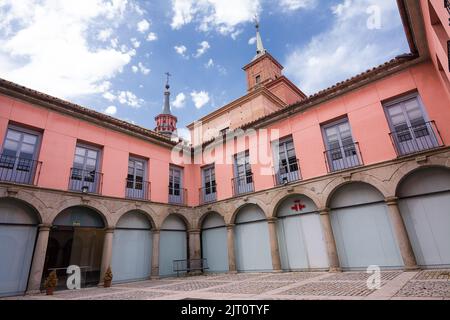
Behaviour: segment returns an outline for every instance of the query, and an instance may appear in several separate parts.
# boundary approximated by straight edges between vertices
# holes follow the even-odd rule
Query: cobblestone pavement
[[[382,271],[381,276],[381,284],[379,289],[369,287],[367,283],[371,275],[364,272],[350,272],[338,273],[316,272],[266,273],[213,274],[185,277],[117,284],[110,288],[90,288],[74,291],[57,291],[54,296],[47,296],[43,293],[21,297],[3,298],[9,300],[25,299],[32,300],[148,300],[204,299],[219,299],[235,300],[246,299],[267,300],[284,299],[288,300],[333,299],[387,299],[403,300],[408,299],[450,299],[450,270],[426,270],[412,272],[390,271]]]

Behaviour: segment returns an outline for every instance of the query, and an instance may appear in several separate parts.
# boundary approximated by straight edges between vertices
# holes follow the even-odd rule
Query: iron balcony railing
[[[150,193],[151,187],[151,183],[147,181],[140,181],[137,179],[131,179],[127,178],[125,182],[125,194],[126,198],[132,199],[143,200],[150,200],[151,198]]]
[[[200,204],[202,204],[214,202],[217,200],[216,186],[215,184],[209,187],[204,187],[199,189]]]
[[[42,162],[29,159],[14,157],[7,155],[2,154],[0,157],[0,181],[31,185],[37,185],[40,173]]]
[[[327,167],[329,173],[334,172],[356,167],[362,165],[363,162],[358,142],[354,142],[356,143],[347,144],[338,148],[331,149],[324,152],[325,160]]]
[[[249,175],[233,178],[232,181],[233,195],[236,196],[248,193],[254,192],[254,183],[253,174],[249,174]]]
[[[76,168],[71,168],[69,180],[69,190],[74,191],[80,192],[87,193],[101,194],[103,174],[94,170],[93,171],[89,171]]]
[[[439,131],[434,121],[426,122],[413,126],[407,126],[390,133],[391,140],[398,156],[402,156],[411,154],[432,149],[443,146],[443,141]]]
[[[175,188],[171,186],[168,187],[169,191],[169,202],[170,204],[187,205],[187,189],[179,188]]]
[[[280,164],[274,168],[275,173],[274,174],[275,184],[278,185],[288,184],[289,183],[301,180],[301,175],[299,163],[298,159],[297,158],[294,162],[290,162],[289,164]]]
[[[444,0],[444,6],[447,10],[450,15],[450,0]],[[449,20],[450,22],[450,19]]]

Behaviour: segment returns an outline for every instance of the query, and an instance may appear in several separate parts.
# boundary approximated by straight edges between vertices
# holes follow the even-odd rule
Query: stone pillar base
[[[238,274],[238,271],[228,271],[227,274]]]
[[[154,275],[156,276],[152,276],[148,279],[153,280],[159,280],[162,278],[160,276]]]
[[[403,269],[404,272],[414,272],[419,271],[422,269],[418,266],[405,266]]]
[[[26,291],[25,293],[26,297],[28,295],[36,295],[41,293],[41,290],[28,290],[30,291]]]
[[[337,267],[333,267],[329,268],[328,272],[331,273],[342,273],[343,271],[341,268]]]
[[[272,273],[282,273],[285,271],[281,270],[273,270]]]

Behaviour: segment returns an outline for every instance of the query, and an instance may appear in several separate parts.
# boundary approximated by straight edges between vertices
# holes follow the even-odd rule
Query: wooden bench
[[[209,268],[207,263],[207,259],[186,259],[182,260],[174,260],[173,263],[173,271],[177,273],[177,277],[178,277],[180,272],[186,272],[199,271],[204,272],[204,270],[208,270]]]

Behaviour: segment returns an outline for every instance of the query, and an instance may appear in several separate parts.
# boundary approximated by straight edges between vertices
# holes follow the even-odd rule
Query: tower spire
[[[164,93],[165,99],[164,103],[163,114],[171,114],[170,105],[170,90],[169,80],[171,76],[172,75],[168,72],[164,74],[168,77],[167,78],[165,89],[166,89]]]
[[[256,35],[256,42],[257,48],[256,53],[257,53],[254,59],[256,59],[265,54],[266,53],[260,33],[260,28],[259,17],[257,16],[255,16],[254,23],[255,21]]]

